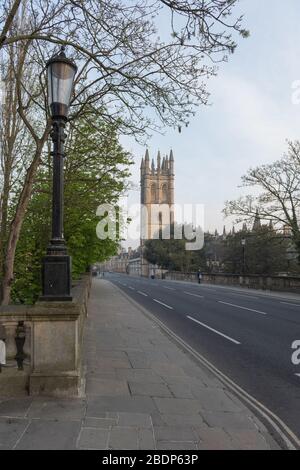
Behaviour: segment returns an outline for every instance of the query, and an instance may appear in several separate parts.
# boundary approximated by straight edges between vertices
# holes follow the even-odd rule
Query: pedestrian
[[[200,285],[202,277],[202,274],[199,268],[197,275],[198,279],[198,282]]]

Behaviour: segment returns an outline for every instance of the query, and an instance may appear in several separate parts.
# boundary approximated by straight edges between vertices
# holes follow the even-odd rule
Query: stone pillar
[[[0,396],[35,395],[62,396],[82,396],[84,383],[82,367],[82,346],[84,321],[87,314],[87,305],[91,283],[91,278],[88,274],[79,282],[73,290],[73,300],[69,302],[39,302],[32,306],[4,306],[0,308],[0,327],[1,339],[5,339],[6,349],[6,365],[0,374]],[[17,354],[16,337],[19,349],[18,354],[19,370],[16,358]],[[22,362],[25,355],[25,361]]]
[[[33,350],[32,361],[32,370],[29,382],[29,389],[30,395],[75,396],[80,395],[82,382],[81,357],[81,342],[83,322],[80,318],[82,308],[77,304],[73,302],[37,302],[31,313]]]

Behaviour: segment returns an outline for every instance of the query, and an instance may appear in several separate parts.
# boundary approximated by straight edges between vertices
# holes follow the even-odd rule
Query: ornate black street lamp
[[[70,294],[71,288],[71,260],[67,253],[63,232],[63,180],[64,150],[65,134],[64,130],[67,121],[70,102],[77,67],[71,60],[67,58],[64,51],[64,47],[62,47],[60,53],[54,56],[47,62],[48,100],[52,122],[52,131],[51,135],[53,142],[53,179],[52,220],[52,237],[42,264],[42,300],[73,300]]]

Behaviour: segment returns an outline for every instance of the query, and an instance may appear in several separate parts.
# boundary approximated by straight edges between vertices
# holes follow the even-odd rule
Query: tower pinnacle
[[[160,170],[161,166],[161,158],[160,151],[158,151],[157,158],[157,167],[158,171]]]

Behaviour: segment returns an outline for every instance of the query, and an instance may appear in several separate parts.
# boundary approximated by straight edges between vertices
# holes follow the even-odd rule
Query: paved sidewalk
[[[93,283],[85,334],[86,384],[86,397],[81,399],[47,399],[27,397],[0,401],[0,449],[147,449],[179,450],[216,449],[277,449],[278,447],[264,427],[243,404],[227,391],[215,377],[200,367],[162,332],[160,328],[108,281],[95,279]]]

